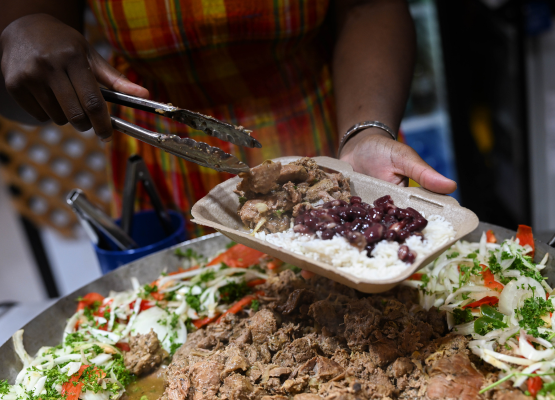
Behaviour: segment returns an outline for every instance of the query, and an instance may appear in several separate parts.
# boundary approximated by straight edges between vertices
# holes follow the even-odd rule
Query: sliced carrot
[[[504,289],[504,285],[496,281],[495,280],[493,272],[485,265],[481,264],[479,265],[483,268],[481,273],[484,281],[484,285],[489,288],[496,291],[500,292]]]
[[[160,301],[164,300],[164,296],[165,297],[163,293],[155,292],[151,292],[150,294],[155,300]]]
[[[223,262],[230,267],[237,268],[247,268],[260,262],[260,260],[265,254],[257,250],[252,249],[242,244],[237,244],[228,249],[227,251],[219,255],[206,265],[210,266],[215,265]]]
[[[306,280],[308,280],[315,276],[316,274],[310,271],[306,270],[302,270],[301,272],[301,276]]]
[[[424,274],[422,273],[414,273],[407,279],[410,280],[416,280],[421,281]]]
[[[486,230],[486,239],[487,243],[497,243],[497,239],[493,231],[492,230],[488,230],[487,232]]]
[[[267,267],[270,270],[274,270],[278,268],[284,264],[284,262],[278,259],[271,260],[273,261],[268,262]]]
[[[257,297],[256,293],[255,295],[248,295],[238,301],[218,318],[217,323],[221,322],[221,321],[226,315],[231,314],[235,314],[239,312],[245,307],[251,304]]]
[[[532,251],[528,254],[532,257],[534,257],[535,251],[535,244],[531,227],[524,225],[519,225],[516,236],[517,240],[518,239],[521,246],[530,245],[532,249]]]
[[[252,280],[246,283],[248,287],[252,287],[263,284],[267,281],[264,279],[254,279],[256,280]]]
[[[82,297],[78,304],[77,311],[85,309],[86,307],[90,307],[92,305],[96,302],[102,303],[103,302],[105,298],[101,295],[97,293],[93,292],[91,292]]]
[[[71,376],[70,380],[62,385],[62,390],[61,392],[62,396],[67,395],[66,400],[77,400],[81,393],[84,383],[79,381],[79,380],[87,368],[89,368],[89,365],[82,365],[77,373]],[[91,373],[97,374],[98,378],[103,378],[107,375],[105,372],[95,367]]]
[[[198,329],[202,328],[202,327],[211,323],[219,319],[219,314],[211,318],[210,317],[206,317],[202,319],[192,321],[193,325]]]
[[[499,298],[494,296],[487,296],[483,298],[474,302],[468,304],[464,306],[462,306],[462,309],[470,308],[474,308],[478,307],[482,305],[489,305],[493,306],[499,303]]]

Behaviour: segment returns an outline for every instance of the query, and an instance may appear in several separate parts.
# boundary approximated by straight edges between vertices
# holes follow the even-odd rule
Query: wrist
[[[377,140],[381,140],[381,138],[385,138],[388,140],[393,140],[389,133],[379,128],[373,127],[369,127],[359,132],[347,140],[342,148],[338,158],[347,162],[350,157],[361,144],[368,141]]]

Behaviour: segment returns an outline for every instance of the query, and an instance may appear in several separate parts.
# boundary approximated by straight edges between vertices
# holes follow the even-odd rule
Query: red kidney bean
[[[326,229],[328,223],[324,222],[317,222],[315,230],[318,231],[322,231]]]
[[[311,234],[313,233],[307,226],[298,224],[300,225],[294,225],[293,231],[296,233],[307,234]]]
[[[341,219],[338,215],[334,214],[335,215],[331,215],[332,218],[335,223],[339,224],[341,223]]]
[[[404,245],[401,245],[398,251],[398,258],[402,261],[409,263],[413,263],[416,258],[416,254],[415,252],[410,250],[408,246]]]
[[[397,233],[393,230],[389,230],[385,233],[384,237],[386,240],[391,241],[395,241],[397,237]]]
[[[383,222],[387,228],[388,227],[392,225],[397,222],[397,219],[393,216],[389,215],[385,215],[382,220],[382,224]]]
[[[349,230],[343,225],[338,225],[334,230],[337,234],[342,235],[343,235]]]
[[[389,203],[393,203],[391,196],[387,195],[384,196],[374,201],[374,205],[377,206],[384,206]]]
[[[369,258],[373,257],[372,256],[372,251],[377,247],[373,244],[367,244],[364,250],[366,250],[366,256]]]
[[[427,225],[427,220],[422,218],[418,218],[407,224],[407,228],[410,232],[419,231],[419,232],[423,230]]]
[[[367,243],[365,237],[360,232],[356,232],[350,231],[352,232],[348,232],[345,236],[348,241],[361,249],[365,247]]]
[[[304,224],[304,214],[299,214],[296,218],[295,216],[294,225]]]
[[[423,218],[421,214],[416,210],[410,207],[406,208],[406,211],[410,213],[413,217],[414,218]]]
[[[358,231],[362,231],[369,227],[370,226],[368,222],[360,218],[356,218],[352,223],[352,229]]]
[[[398,208],[398,213],[397,217],[400,219],[412,218],[412,214],[405,209]]]
[[[402,243],[410,236],[410,232],[408,230],[404,229],[403,229],[397,232],[397,240],[401,243]]]
[[[402,221],[400,221],[393,224],[388,228],[388,230],[392,230],[398,232],[403,229],[405,228],[407,219]]]
[[[350,200],[350,204],[355,205],[360,204],[362,201],[360,197],[358,196],[351,196]]]
[[[319,220],[323,222],[333,222],[334,220],[334,219],[331,215],[325,214],[320,216],[319,215]]]
[[[355,206],[353,206],[347,211],[347,215],[354,219],[359,218],[363,218],[366,216],[367,212],[363,208]]]
[[[305,220],[304,225],[305,225],[310,229],[314,231],[316,229],[316,225],[317,225],[319,221],[317,218],[311,217],[306,217]]]
[[[375,243],[381,240],[383,236],[385,229],[383,225],[379,224],[374,224],[366,229],[364,232],[364,236],[366,237],[368,243]]]
[[[381,222],[384,214],[383,209],[374,207],[375,208],[371,208],[368,212],[369,217],[370,216],[371,221],[376,222]]]
[[[337,225],[338,227],[338,224],[334,222],[330,222],[326,224],[326,229],[334,229]]]
[[[322,239],[324,240],[328,240],[332,239],[335,235],[337,233],[333,230],[331,229],[327,229],[322,232]]]

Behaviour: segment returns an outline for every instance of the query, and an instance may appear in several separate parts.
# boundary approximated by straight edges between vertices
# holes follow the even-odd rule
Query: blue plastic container
[[[171,235],[166,236],[161,224],[154,210],[149,210],[134,214],[132,228],[131,236],[139,246],[139,248],[125,251],[119,250],[116,245],[106,238],[106,241],[110,243],[111,250],[102,249],[93,244],[103,275],[121,266],[138,259],[182,242],[186,240],[186,234],[184,226],[185,221],[181,214],[170,210],[168,211],[174,230]],[[115,222],[120,225],[120,219]]]

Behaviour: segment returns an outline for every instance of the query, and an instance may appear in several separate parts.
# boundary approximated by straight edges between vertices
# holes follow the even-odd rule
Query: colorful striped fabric
[[[123,107],[116,107],[112,112],[122,118],[151,130],[191,137],[222,148],[254,166],[266,159],[289,155],[311,156],[335,154],[337,143],[334,102],[329,62],[330,46],[328,36],[330,28],[325,21],[328,7],[328,0],[89,0],[90,5],[115,52],[114,65],[132,80],[148,88],[153,99],[200,112],[254,130],[253,134],[263,145],[262,149],[244,149],[210,137],[167,119]],[[121,209],[121,195],[126,159],[133,154],[140,154],[145,160],[167,205],[187,213],[195,202],[216,185],[231,176],[189,163],[116,132],[109,147],[116,213]],[[190,238],[208,232],[201,227],[188,223]],[[143,193],[139,191],[141,208],[150,207]]]

